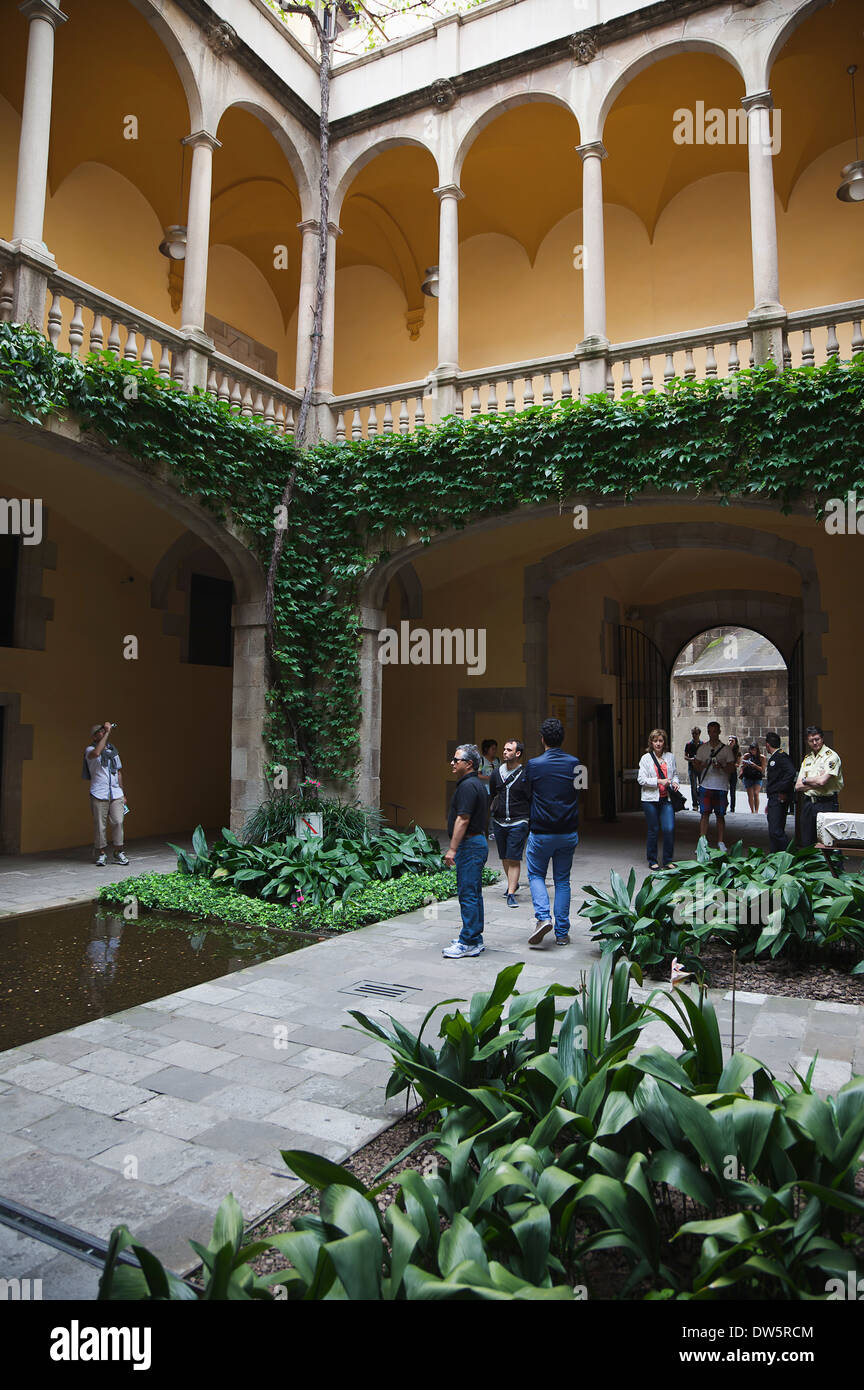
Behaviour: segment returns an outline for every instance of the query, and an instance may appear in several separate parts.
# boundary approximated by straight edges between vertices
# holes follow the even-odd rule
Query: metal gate
[[[621,810],[639,810],[641,796],[636,777],[639,761],[646,749],[649,732],[656,727],[665,728],[670,739],[670,677],[665,661],[657,646],[640,630],[621,624],[618,630],[618,804]]]
[[[804,693],[803,635],[798,637],[792,651],[788,666],[788,704],[789,752],[793,762],[800,764],[805,752],[804,727],[805,729]]]

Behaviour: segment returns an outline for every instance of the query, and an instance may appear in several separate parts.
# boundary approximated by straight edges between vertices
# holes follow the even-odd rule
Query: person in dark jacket
[[[521,862],[529,827],[530,798],[527,789],[525,768],[521,760],[525,745],[515,739],[505,743],[503,750],[504,761],[491,774],[489,789],[491,797],[492,823],[497,849],[507,876],[506,900],[508,907],[518,907],[515,895],[518,888]]]
[[[456,867],[457,891],[462,919],[461,935],[441,951],[444,957],[450,959],[479,956],[483,951],[484,909],[482,893],[482,872],[488,855],[487,828],[489,797],[488,790],[478,775],[481,764],[481,754],[474,744],[463,744],[457,748],[451,764],[458,781],[451,803],[448,820],[449,845],[443,859],[448,869]]]
[[[554,928],[556,945],[569,945],[570,876],[574,850],[578,843],[579,790],[583,785],[583,769],[578,758],[563,751],[564,728],[560,720],[550,717],[542,724],[541,739],[545,750],[542,755],[530,760],[526,769],[526,781],[531,800],[528,843],[526,856],[530,889],[537,925],[529,940],[531,948],[540,947],[545,936]],[[554,923],[551,915],[545,876],[551,858],[553,866],[554,890]]]
[[[780,738],[776,732],[770,731],[765,736],[767,755],[767,777],[766,786],[767,802],[766,811],[771,849],[776,852],[786,849],[789,840],[785,829],[787,813],[794,802],[797,769],[788,754],[782,751]]]

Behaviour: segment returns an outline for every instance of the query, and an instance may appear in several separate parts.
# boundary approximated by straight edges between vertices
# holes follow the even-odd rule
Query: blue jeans
[[[455,864],[457,879],[457,890],[462,918],[462,928],[458,940],[467,945],[482,945],[484,922],[484,907],[482,895],[482,872],[488,856],[488,841],[485,834],[467,836],[456,851]]]
[[[532,831],[528,837],[526,859],[529,884],[534,911],[538,922],[550,920],[550,904],[544,878],[551,858],[553,866],[554,894],[554,920],[556,937],[561,938],[567,936],[570,929],[569,914],[571,894],[570,879],[574,851],[578,843],[578,835],[575,831],[567,834],[539,834]]]
[[[661,801],[642,801],[642,806],[648,826],[647,851],[647,860],[649,864],[657,862],[658,834],[662,829],[663,847],[663,862],[664,866],[674,859],[674,842],[675,814],[672,806],[668,799]]]

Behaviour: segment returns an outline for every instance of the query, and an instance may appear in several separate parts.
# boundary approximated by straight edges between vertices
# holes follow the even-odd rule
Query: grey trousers
[[[122,794],[110,802],[90,796],[94,827],[94,850],[97,856],[106,848],[106,828],[109,821],[112,829],[112,839],[115,850],[123,847],[123,815],[124,798]]]

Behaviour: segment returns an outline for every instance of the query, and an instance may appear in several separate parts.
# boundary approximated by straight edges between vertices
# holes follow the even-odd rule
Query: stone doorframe
[[[766,594],[763,590],[729,590],[694,593],[681,600],[675,599],[625,610],[625,621],[639,623],[659,648],[670,671],[687,642],[705,631],[724,626],[739,626],[758,632],[777,647],[788,667],[796,641],[802,632],[804,620],[802,599],[796,595]]]
[[[266,658],[264,609],[265,575],[253,551],[251,538],[232,522],[222,523],[193,497],[178,493],[167,463],[153,463],[151,473],[143,473],[139,465],[82,431],[74,421],[48,417],[37,429],[0,412],[0,439],[13,438],[75,458],[86,467],[108,475],[145,496],[155,507],[167,512],[224,559],[234,586],[235,602],[232,612],[234,639],[230,828],[237,830],[266,795],[268,758],[262,736],[266,710]],[[20,825],[21,791],[19,785],[15,823]]]
[[[744,624],[757,603],[760,632],[770,622],[769,639],[775,641],[771,631],[777,631],[777,645],[787,662],[799,632],[803,637],[804,694],[807,722],[821,723],[817,676],[825,674],[826,664],[822,651],[821,634],[828,629],[828,617],[822,610],[818,574],[812,551],[772,534],[741,526],[704,522],[629,525],[569,544],[525,570],[524,606],[527,683],[526,718],[539,728],[545,715],[548,695],[548,635],[549,593],[553,586],[575,571],[619,556],[642,552],[693,548],[757,553],[793,568],[801,578],[801,600],[751,591],[726,592],[683,597],[676,607],[675,600],[644,612],[656,630],[661,629],[659,645],[667,656],[666,646],[677,655],[690,636],[718,622],[709,620],[723,614],[719,622]],[[789,623],[794,604],[798,604],[799,625],[793,636]],[[786,631],[778,630],[785,619]]]

